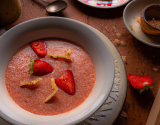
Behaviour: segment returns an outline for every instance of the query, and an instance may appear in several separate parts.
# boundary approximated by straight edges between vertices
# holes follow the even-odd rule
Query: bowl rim
[[[100,38],[98,39],[100,39],[106,44],[102,39],[96,32],[92,30],[83,23],[75,20],[62,17],[39,17],[41,18],[36,18],[28,21],[22,22],[24,23],[19,24],[14,27],[10,29],[0,37],[0,42],[1,40],[1,38],[4,37],[9,33],[24,25],[28,25],[27,24],[32,22],[33,21],[41,20],[54,19],[59,19],[67,21],[67,20],[73,22],[73,23],[77,23],[77,24],[81,25],[89,30],[96,35],[98,35],[96,36]],[[2,118],[14,124],[15,122],[15,120],[13,119],[12,119],[5,114],[3,112],[3,115],[0,115]],[[97,107],[98,108],[94,110],[94,112],[100,107],[107,98],[108,97],[111,90],[113,83],[112,81],[112,84],[109,86],[110,90],[110,91],[109,90],[105,97],[105,100],[104,98],[102,103],[101,101],[101,104]],[[78,123],[86,118],[92,114],[93,114],[93,112],[91,113],[86,117],[85,118],[81,118],[73,122],[72,120],[72,125],[74,122],[74,124]],[[112,55],[112,54],[109,49],[109,46],[108,49],[111,55]],[[114,70],[113,72],[113,80],[114,78]],[[113,63],[114,62],[113,60],[113,56],[112,59]],[[16,122],[16,124],[17,122],[16,120]],[[22,124],[21,122],[20,124]],[[113,64],[114,66],[114,63]]]

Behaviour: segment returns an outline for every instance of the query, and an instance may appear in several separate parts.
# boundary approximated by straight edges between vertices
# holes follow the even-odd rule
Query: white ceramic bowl
[[[0,37],[0,61],[1,59],[0,68],[0,105],[1,117],[9,122],[9,123],[19,125],[17,124],[38,125],[66,125],[64,124],[72,125],[80,122],[88,117],[98,109],[106,99],[108,96],[112,87],[114,76],[114,63],[112,55],[108,47],[104,41],[93,31],[84,24],[80,22],[73,20],[65,18],[57,17],[42,17],[44,18],[39,18],[28,21],[20,24],[14,27],[8,31]],[[72,41],[78,44],[84,48],[88,52],[92,58],[95,65],[96,71],[96,82],[94,87],[88,98],[79,106],[71,111],[59,115],[51,116],[44,116],[36,115],[26,111],[18,106],[10,97],[5,87],[5,71],[8,63],[13,54],[23,46],[28,43],[34,40],[48,37],[55,37],[67,39]]]

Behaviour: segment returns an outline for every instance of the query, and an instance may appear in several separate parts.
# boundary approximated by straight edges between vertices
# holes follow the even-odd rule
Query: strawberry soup
[[[85,101],[85,100],[89,95],[92,90],[95,83],[96,73],[95,67],[91,57],[83,48],[76,44],[71,43],[67,40],[61,39],[51,39],[44,39],[46,43],[47,55],[40,59],[29,44],[20,49],[17,53],[15,53],[9,62],[5,74],[5,81],[6,87],[10,96],[14,101],[18,105],[25,110],[35,114],[42,115],[55,115],[67,112],[72,110]],[[73,74],[75,85],[75,91],[73,95],[67,93],[62,89],[58,85],[58,90],[52,98],[47,102],[45,102],[46,97],[48,97],[53,91],[51,83],[51,78],[55,79],[59,78],[63,75],[66,70],[70,70]],[[29,64],[31,59],[39,59],[46,62],[53,67],[53,71],[45,75],[39,76],[30,73],[30,68]],[[20,87],[20,83],[27,81],[32,81],[37,79],[42,77],[42,80],[36,83],[36,87],[32,88],[24,87]],[[70,56],[71,61],[60,59],[56,59],[49,56],[48,54],[56,55],[60,55],[62,56],[66,55],[68,49],[72,50]]]

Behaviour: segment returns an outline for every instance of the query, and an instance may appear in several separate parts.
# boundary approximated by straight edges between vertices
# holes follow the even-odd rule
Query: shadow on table
[[[158,67],[156,68],[160,69],[160,64],[159,66],[160,62],[160,48],[152,47],[148,45],[146,45],[135,38],[134,37],[134,41],[132,43],[128,43],[131,45],[128,47],[132,48],[133,46],[137,49],[135,50],[138,51],[139,55],[139,57],[145,57],[150,63],[151,64],[155,67]],[[157,72],[159,74],[160,74],[160,70],[159,72]],[[151,67],[151,66],[152,65],[148,66]],[[157,73],[155,72],[153,72],[155,73]]]
[[[147,115],[149,112],[152,106],[154,99],[155,98],[153,94],[148,94],[147,91],[141,94],[135,89],[130,85],[130,87],[129,85],[132,94],[130,95],[129,95],[132,101],[132,103],[130,103],[130,111],[132,111],[132,113],[130,115],[131,118],[142,117],[148,116]]]
[[[66,17],[65,13],[63,12],[58,12],[60,13],[48,14],[50,16],[55,16],[62,17]]]
[[[124,6],[116,8],[110,9],[103,9],[90,7],[85,5],[81,3],[76,0],[72,0],[72,1],[71,3],[78,9],[82,12],[89,15],[90,16],[96,17],[99,18],[114,18],[121,17],[123,14]]]
[[[33,2],[42,8],[45,8],[46,7],[44,3],[42,1],[34,0],[29,0]]]

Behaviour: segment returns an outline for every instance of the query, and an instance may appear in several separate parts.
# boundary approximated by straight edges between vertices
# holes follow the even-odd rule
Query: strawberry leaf
[[[151,94],[152,94],[152,93],[151,89],[148,89],[148,93]]]
[[[140,94],[141,94],[145,91],[147,90],[150,95],[152,93],[151,88],[153,88],[153,86],[147,85],[145,86],[141,89],[140,90]]]
[[[34,63],[34,60],[30,59],[31,63],[28,65],[30,65],[30,69],[29,73],[31,74],[35,73],[33,71],[35,61]]]
[[[141,90],[140,88],[140,94],[141,94],[145,91],[145,87],[144,86]]]

